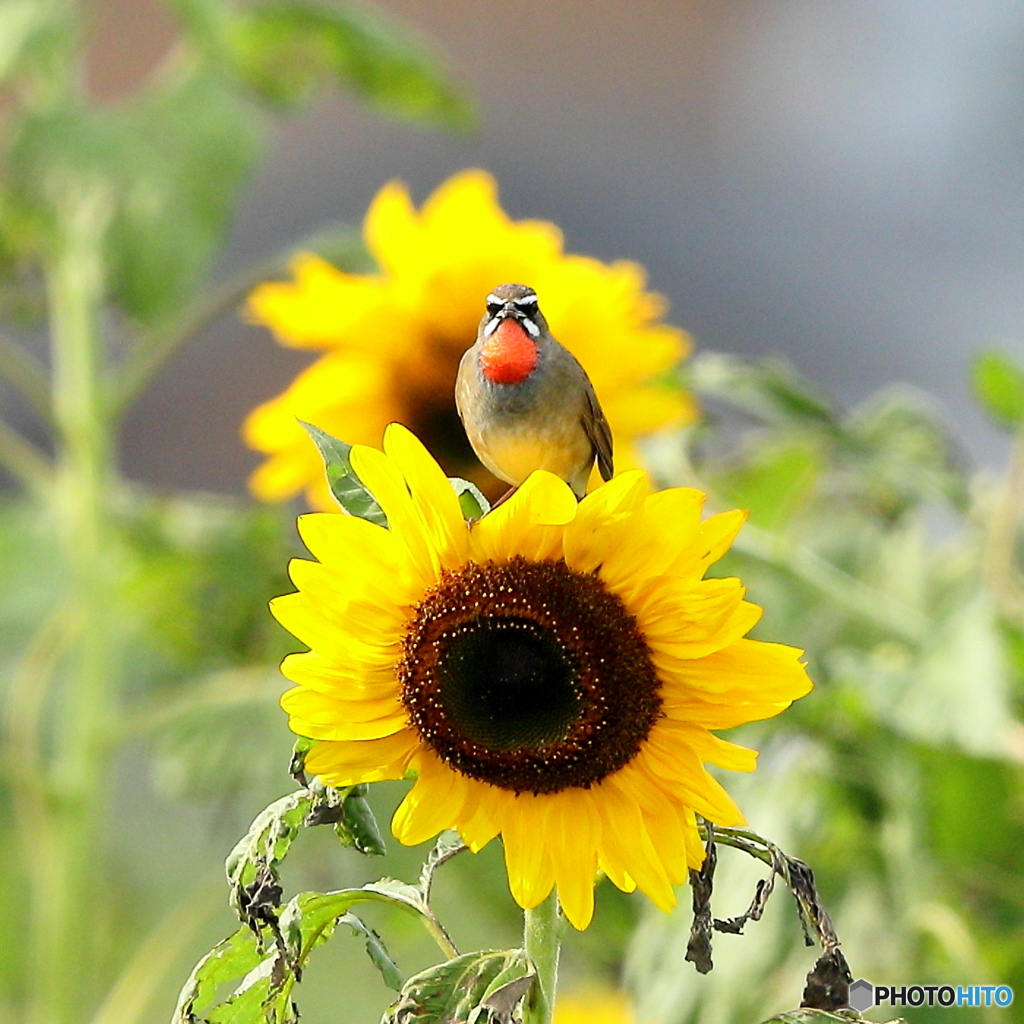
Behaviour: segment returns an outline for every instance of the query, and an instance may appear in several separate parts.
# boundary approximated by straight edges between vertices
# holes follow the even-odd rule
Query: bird
[[[486,298],[486,311],[480,323],[475,343],[462,355],[455,388],[456,406],[472,448],[485,467],[498,478],[517,488],[534,470],[547,470],[567,482],[579,500],[583,500],[595,458],[603,481],[611,478],[614,470],[612,434],[589,377],[575,357],[552,336],[533,287],[509,282],[494,289]]]

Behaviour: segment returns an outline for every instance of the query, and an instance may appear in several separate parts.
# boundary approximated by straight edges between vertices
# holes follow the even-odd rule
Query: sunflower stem
[[[556,892],[553,888],[549,896],[535,908],[524,910],[524,949],[536,972],[536,979],[527,997],[524,1007],[523,1024],[550,1024],[554,1007],[561,936],[561,921]]]
[[[458,950],[443,926],[433,913],[428,910],[422,919],[426,929],[443,953],[449,959],[454,959],[460,955]]]

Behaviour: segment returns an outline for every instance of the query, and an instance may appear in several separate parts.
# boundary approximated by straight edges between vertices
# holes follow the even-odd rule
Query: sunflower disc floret
[[[311,650],[287,658],[282,670],[297,685],[282,698],[294,731],[318,741],[307,755],[306,768],[338,786],[418,775],[391,823],[398,840],[416,845],[451,827],[476,851],[501,834],[511,891],[521,907],[536,907],[556,885],[566,916],[579,929],[592,917],[594,879],[600,870],[624,891],[639,888],[665,910],[675,904],[674,888],[704,859],[695,815],[722,825],[742,824],[742,814],[704,765],[751,771],[756,753],[720,739],[710,731],[773,716],[811,688],[798,650],[744,638],[760,615],[736,579],[704,579],[704,572],[729,546],[745,516],[731,511],[701,522],[701,493],[683,488],[651,494],[641,472],[625,472],[578,502],[567,485],[549,473],[535,472],[511,498],[472,526],[464,522],[454,491],[438,465],[409,431],[394,425],[386,433],[384,451],[353,447],[352,467],[386,512],[389,530],[351,516],[317,513],[300,518],[300,531],[316,561],[295,560],[290,571],[299,592],[275,600],[274,613]]]

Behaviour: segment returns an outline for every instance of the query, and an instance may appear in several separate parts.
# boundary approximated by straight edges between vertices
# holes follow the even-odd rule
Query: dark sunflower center
[[[454,727],[471,741],[495,750],[513,750],[557,742],[566,736],[579,713],[580,697],[574,683],[575,667],[555,635],[527,619],[490,617],[477,619],[450,632],[438,662],[439,698],[442,708]]]
[[[519,556],[506,564],[467,565],[455,572],[446,572],[420,603],[407,634],[399,672],[404,703],[421,738],[451,767],[468,776],[517,792],[552,793],[571,786],[590,787],[634,758],[660,712],[659,686],[648,649],[634,618],[597,576],[575,573],[562,562],[531,562]]]

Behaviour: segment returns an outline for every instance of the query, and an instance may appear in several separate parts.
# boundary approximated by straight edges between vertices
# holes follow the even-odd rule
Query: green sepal
[[[344,798],[342,809],[342,816],[335,825],[336,833],[343,844],[354,848],[365,855],[382,856],[386,854],[386,847],[374,815],[366,799],[368,784],[359,784],[351,788]]]
[[[973,391],[980,405],[992,420],[1004,428],[1017,428],[1024,418],[1024,365],[1003,353],[989,349],[978,354],[973,361],[970,373]]]
[[[300,420],[301,424],[316,445],[324,461],[326,474],[330,490],[339,504],[347,513],[384,527],[388,526],[387,517],[374,497],[353,472],[350,462],[351,445],[332,436],[314,425]]]
[[[535,976],[528,958],[521,949],[469,953],[423,971],[411,978],[402,989],[400,997],[383,1016],[381,1024],[511,1024],[513,1015],[532,984]]]
[[[479,519],[490,511],[490,504],[478,487],[471,482],[461,478],[453,477],[449,479],[457,495],[463,516],[467,521]]]
[[[305,775],[305,758],[310,749],[315,745],[316,741],[309,738],[299,736],[295,742],[289,767],[289,774],[301,785],[305,787],[307,783]]]

